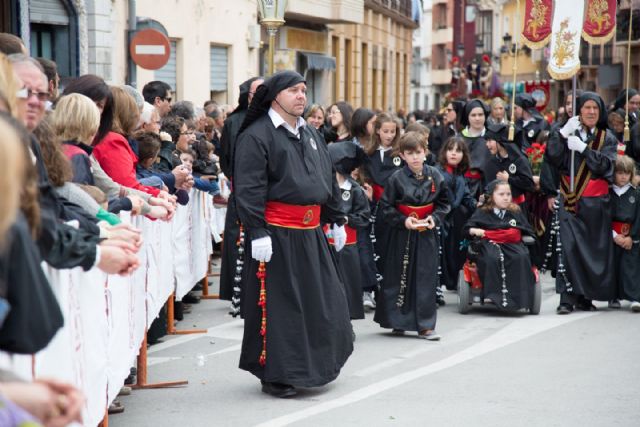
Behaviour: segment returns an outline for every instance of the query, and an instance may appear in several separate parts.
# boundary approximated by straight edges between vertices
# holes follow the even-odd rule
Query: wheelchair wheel
[[[467,314],[471,308],[470,301],[470,284],[465,281],[464,274],[461,270],[458,277],[458,310],[460,314]]]
[[[539,280],[535,282],[534,287],[534,297],[530,308],[529,313],[533,315],[538,315],[540,312],[542,295],[541,284]]]

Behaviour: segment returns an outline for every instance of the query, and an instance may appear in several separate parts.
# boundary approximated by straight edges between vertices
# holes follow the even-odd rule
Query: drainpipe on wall
[[[128,59],[127,62],[128,67],[127,80],[127,84],[133,87],[137,87],[137,72],[136,65],[133,61],[131,57],[129,47],[134,36],[136,31],[137,26],[136,21],[136,0],[128,0],[128,29],[127,46],[126,50]]]
[[[30,51],[30,30],[29,7],[29,0],[19,0],[19,18],[20,36],[28,51]]]

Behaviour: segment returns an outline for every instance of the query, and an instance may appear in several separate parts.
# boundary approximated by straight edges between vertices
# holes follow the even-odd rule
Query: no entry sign
[[[170,54],[170,43],[168,38],[160,31],[153,29],[145,29],[136,33],[131,42],[130,47],[130,53],[134,63],[143,68],[151,70],[156,70],[163,67],[168,61]]]

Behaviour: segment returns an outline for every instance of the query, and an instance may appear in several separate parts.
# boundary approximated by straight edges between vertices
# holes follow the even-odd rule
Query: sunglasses
[[[16,92],[16,97],[20,99],[29,99],[33,94],[37,97],[39,101],[44,102],[48,100],[49,100],[50,96],[49,92],[37,92],[32,90],[32,89],[25,87],[24,87]]]

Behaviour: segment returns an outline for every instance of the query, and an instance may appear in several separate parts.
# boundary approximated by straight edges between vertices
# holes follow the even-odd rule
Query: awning
[[[336,62],[335,58],[330,56],[318,54],[299,52],[301,64],[301,70],[336,70]]]

